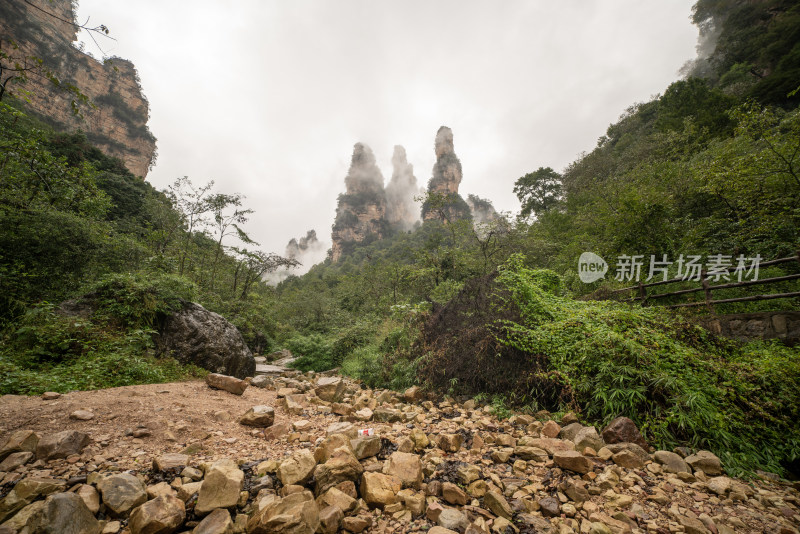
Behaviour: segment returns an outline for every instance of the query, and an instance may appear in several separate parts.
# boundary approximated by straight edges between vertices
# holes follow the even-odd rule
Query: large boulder
[[[58,493],[48,497],[38,512],[31,517],[24,531],[45,534],[100,534],[102,527],[80,497],[73,493]]]
[[[204,479],[200,488],[197,502],[195,506],[195,513],[200,516],[204,516],[217,508],[231,508],[237,504],[244,481],[244,474],[238,467],[237,463],[230,459],[225,458],[215,461],[207,470]]]
[[[318,507],[311,492],[305,491],[289,495],[282,499],[275,499],[250,517],[247,524],[247,534],[314,534],[320,526],[320,517]]]
[[[196,303],[184,302],[183,307],[166,318],[156,339],[156,343],[159,353],[173,356],[182,363],[190,363],[215,373],[233,376],[242,379],[255,374],[255,361],[241,334],[236,327],[221,316],[208,310]]]
[[[608,444],[625,443],[634,443],[646,451],[650,448],[647,443],[641,435],[635,423],[631,419],[621,416],[616,418],[603,430],[602,435],[603,440]]]
[[[49,434],[42,437],[38,442],[36,448],[36,455],[38,459],[45,460],[49,460],[67,457],[74,454],[80,454],[84,447],[91,441],[87,434],[73,430],[66,430],[53,434]]]

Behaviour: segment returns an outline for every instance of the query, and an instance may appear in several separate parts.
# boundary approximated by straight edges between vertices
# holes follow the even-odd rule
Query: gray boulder
[[[236,377],[242,379],[255,374],[255,361],[241,334],[236,327],[221,316],[195,303],[185,302],[182,309],[167,317],[156,339],[156,345],[159,353],[172,356],[182,363],[191,363],[212,372]]]

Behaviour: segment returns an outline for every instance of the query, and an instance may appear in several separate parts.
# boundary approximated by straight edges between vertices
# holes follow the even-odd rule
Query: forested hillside
[[[198,302],[235,323],[255,355],[286,347],[297,356],[298,369],[321,371],[335,368],[374,387],[404,388],[416,384],[439,394],[476,397],[502,414],[510,408],[578,413],[585,422],[603,425],[621,414],[634,419],[649,442],[668,449],[682,442],[715,451],[733,471],[765,468],[781,474],[796,471],[800,450],[800,365],[798,350],[775,342],[738,343],[712,335],[682,315],[660,309],[585,300],[587,295],[626,285],[612,278],[584,285],[575,270],[581,253],[589,250],[609,260],[624,254],[667,256],[721,254],[769,259],[797,253],[800,234],[800,6],[790,1],[698,1],[692,15],[701,32],[701,56],[687,67],[687,74],[650,101],[632,104],[598,141],[596,147],[559,172],[547,160],[515,182],[522,213],[493,215],[486,220],[435,215],[467,212],[471,203],[489,213],[490,203],[473,196],[468,203],[431,187],[424,201],[425,221],[416,229],[382,227],[368,243],[351,242],[301,277],[291,276],[273,288],[262,281],[265,274],[294,262],[260,250],[247,233],[248,208],[245,197],[181,178],[165,191],[158,191],[91,145],[81,132],[58,132],[31,117],[20,100],[0,100],[0,321],[4,331],[0,359],[0,393],[35,393],[163,381],[201,374],[202,370],[155,356],[153,338],[163,318],[185,300]],[[798,308],[799,298],[718,307],[719,313]],[[85,318],[61,314],[60,303],[90,294],[100,306]],[[761,272],[766,276],[798,273],[798,265],[786,264]],[[338,221],[354,217],[343,203]],[[779,287],[797,291],[796,279]]]

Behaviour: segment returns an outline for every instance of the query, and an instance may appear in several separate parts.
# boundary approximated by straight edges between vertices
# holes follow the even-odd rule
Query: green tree
[[[513,191],[522,204],[521,217],[526,218],[532,214],[539,215],[559,205],[563,196],[562,176],[550,167],[541,167],[535,171],[519,178],[515,183]]]

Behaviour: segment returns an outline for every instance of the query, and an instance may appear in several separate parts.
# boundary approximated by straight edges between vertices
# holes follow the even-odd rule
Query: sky
[[[420,185],[427,184],[434,162],[434,137],[440,125],[451,127],[464,175],[459,192],[490,199],[499,211],[519,211],[519,203],[512,190],[515,179],[544,165],[560,171],[584,152],[590,151],[609,126],[633,103],[649,100],[679,78],[679,69],[696,55],[697,29],[690,23],[692,0],[505,0],[498,2],[467,0],[237,0],[225,3],[207,0],[79,0],[78,21],[106,25],[116,41],[98,39],[102,53],[86,37],[86,49],[98,57],[105,55],[127,58],[136,65],[150,108],[149,128],[158,139],[158,161],[146,179],[159,190],[185,175],[198,185],[214,179],[217,192],[245,194],[245,205],[255,211],[245,228],[265,251],[283,253],[287,242],[313,228],[328,247],[338,194],[342,193],[354,143],[369,144],[388,183],[394,144],[404,145]]]

